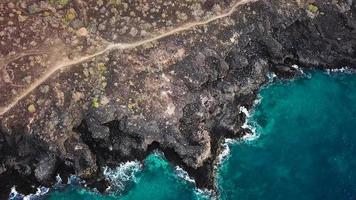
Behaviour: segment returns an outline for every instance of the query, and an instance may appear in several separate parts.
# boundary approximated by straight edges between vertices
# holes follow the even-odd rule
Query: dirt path
[[[156,41],[161,39],[184,31],[189,30],[195,27],[205,25],[223,18],[229,17],[231,15],[237,10],[237,8],[248,3],[259,1],[257,0],[240,0],[233,5],[227,12],[220,15],[217,15],[205,20],[196,22],[188,23],[164,33],[151,38],[146,39],[131,43],[112,43],[108,45],[104,49],[93,54],[75,58],[71,60],[67,59],[57,63],[57,64],[52,67],[44,74],[35,81],[26,89],[20,94],[12,100],[9,104],[4,107],[0,107],[0,116],[4,114],[13,108],[18,102],[24,98],[30,93],[54,74],[59,71],[91,59],[95,57],[103,54],[112,50],[119,49],[123,50],[126,49],[132,49],[143,45],[152,42]]]

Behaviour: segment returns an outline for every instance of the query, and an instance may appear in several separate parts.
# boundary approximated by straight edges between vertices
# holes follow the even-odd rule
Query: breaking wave
[[[276,76],[277,78],[277,75],[273,72],[269,72],[267,75],[267,77],[270,83],[271,82],[273,81]]]
[[[259,138],[260,134],[259,135],[259,131],[257,131],[258,125],[253,119],[253,117],[249,111],[243,106],[241,106],[240,109],[240,113],[244,113],[246,117],[244,124],[240,127],[244,129],[250,130],[250,132],[248,132],[242,137],[242,141],[245,142],[250,142],[255,140]],[[253,107],[255,108],[261,102],[262,98],[263,97],[259,96],[258,97],[254,102],[254,103]]]
[[[37,190],[35,194],[24,195],[16,191],[16,186],[12,187],[9,197],[10,200],[33,200],[38,199],[42,196],[47,195],[50,190],[49,188],[45,187],[41,187],[37,188]]]
[[[348,67],[341,67],[343,68],[333,69],[326,69],[326,73],[329,75],[333,73],[354,73],[356,72],[355,69],[352,69]]]
[[[196,182],[195,181],[195,180],[191,178],[187,172],[185,170],[178,166],[176,166],[175,169],[175,174],[176,174],[178,178],[182,179],[189,183],[194,185],[194,189],[193,191],[195,195],[196,200],[216,200],[216,194],[211,190],[204,188],[199,188],[195,187]]]
[[[194,192],[196,196],[197,200],[217,200],[216,194],[211,190],[205,188],[201,189],[197,188],[194,191]]]
[[[178,166],[175,167],[175,172],[178,177],[185,180],[186,181],[190,183],[191,183],[195,184],[195,180],[191,178],[185,170]]]
[[[103,173],[105,177],[111,184],[111,185],[108,189],[107,187],[107,192],[121,192],[125,190],[129,182],[137,183],[138,181],[137,175],[142,169],[142,164],[138,161],[128,161],[128,162],[120,164],[119,166],[113,169],[106,167],[104,168]]]
[[[223,143],[222,146],[222,150],[218,157],[218,161],[216,166],[214,167],[217,168],[230,156],[230,145],[233,144],[240,142],[246,142],[248,143],[254,141],[259,138],[260,134],[257,130],[258,124],[252,119],[253,117],[250,112],[246,107],[242,106],[241,106],[239,110],[240,113],[245,113],[243,114],[247,117],[244,123],[241,127],[241,128],[250,130],[250,132],[247,132],[242,138],[238,139],[234,139],[226,138]],[[255,108],[261,102],[262,98],[263,97],[259,96],[258,97],[254,102],[253,108],[254,107]]]
[[[305,74],[302,68],[301,68],[297,65],[295,64],[291,66],[293,68],[298,71],[302,74]]]
[[[218,168],[223,161],[230,156],[230,145],[237,142],[239,140],[231,139],[227,138],[227,140],[226,138],[222,145],[222,150],[218,157],[218,162],[216,166],[214,167],[217,168]]]

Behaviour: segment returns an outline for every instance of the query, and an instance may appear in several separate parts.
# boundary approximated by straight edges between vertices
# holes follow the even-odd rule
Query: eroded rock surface
[[[240,137],[249,131],[241,128],[246,116],[239,111],[242,106],[250,109],[260,87],[268,81],[267,75],[273,72],[283,78],[296,76],[299,72],[294,66],[327,68],[344,67],[355,67],[356,29],[356,4],[353,0],[325,1],[282,0],[274,1],[227,0],[147,1],[115,0],[86,1],[76,0],[18,1],[5,0],[0,3],[0,153],[0,191],[5,197],[14,184],[19,191],[27,193],[33,191],[32,185],[51,185],[57,174],[66,175],[73,173],[85,179],[96,188],[102,179],[103,166],[114,166],[123,161],[143,158],[154,149],[161,149],[170,161],[183,167],[196,179],[198,187],[214,188],[214,172],[221,143],[225,137]]]

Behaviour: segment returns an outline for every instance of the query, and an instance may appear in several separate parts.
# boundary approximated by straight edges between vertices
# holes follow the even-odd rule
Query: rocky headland
[[[297,67],[330,69],[343,67],[356,68],[356,2],[352,0],[189,0],[180,1],[120,0],[27,0],[23,1],[3,0],[0,5],[0,199],[5,199],[15,184],[18,192],[33,193],[38,185],[51,186],[57,174],[64,178],[72,173],[86,180],[89,187],[104,191],[108,184],[102,174],[104,166],[114,167],[127,160],[142,160],[155,149],[161,150],[169,161],[184,168],[196,181],[197,187],[215,189],[215,167],[224,138],[239,138],[250,131],[241,127],[247,118],[240,108],[251,109],[259,88],[268,81],[268,75],[274,73],[280,78],[291,78],[301,74]]]

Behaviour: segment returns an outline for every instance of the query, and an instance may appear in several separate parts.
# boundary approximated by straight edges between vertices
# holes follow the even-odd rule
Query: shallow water
[[[259,137],[252,141],[230,144],[230,154],[220,167],[218,174],[220,194],[220,198],[226,200],[276,200],[280,199],[297,200],[331,199],[333,200],[356,199],[356,74],[346,74],[334,73],[330,75],[320,71],[311,73],[311,78],[302,78],[294,81],[274,83],[264,89],[260,93],[262,99],[250,118],[250,125],[255,126]],[[178,199],[182,200],[209,199],[205,195],[194,188],[194,183],[187,180],[184,173],[168,163],[158,152],[149,156],[142,166],[138,163],[128,163],[112,171],[107,171],[108,176],[116,185],[111,191],[113,195],[100,195],[92,191],[85,190],[74,184],[56,189],[42,198],[54,200],[94,199],[101,200],[139,200],[143,199],[168,200]]]
[[[121,187],[113,188],[113,190],[119,190],[121,193],[115,192],[111,195],[100,195],[97,193],[86,190],[72,184],[72,186],[64,188],[64,190],[57,190],[49,195],[48,199],[53,200],[70,200],[74,199],[93,200],[122,200],[147,199],[151,198],[157,200],[170,200],[193,199],[200,200],[207,199],[204,195],[199,193],[194,187],[193,183],[180,177],[184,175],[181,171],[174,168],[168,163],[160,153],[151,154],[145,161],[143,168],[139,170],[132,168],[125,172],[122,172],[123,168],[116,170],[116,173],[121,175],[126,174],[125,176],[135,171],[131,179],[131,183],[127,182],[127,179],[123,180],[119,178],[115,179],[118,187],[120,181],[124,181],[126,187],[123,193]]]

